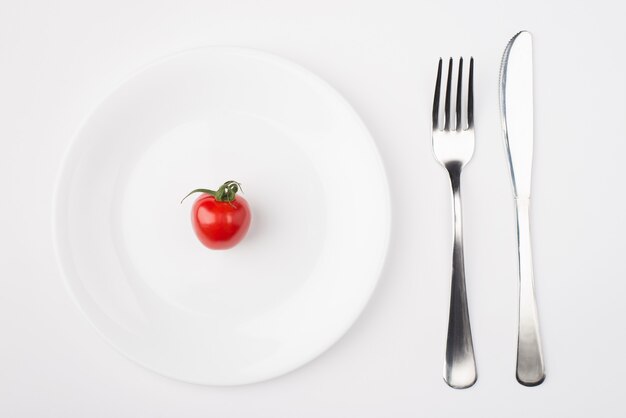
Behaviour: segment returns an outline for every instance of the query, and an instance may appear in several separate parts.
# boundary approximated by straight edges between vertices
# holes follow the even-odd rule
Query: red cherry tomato
[[[227,181],[215,191],[208,189],[196,189],[189,193],[183,200],[195,193],[203,193],[193,204],[191,215],[192,224],[196,235],[203,245],[211,249],[227,249],[231,248],[240,242],[246,234],[249,228],[251,220],[251,214],[247,201],[237,194],[241,186],[237,181]]]
[[[204,194],[194,201],[191,216],[192,224],[196,235],[201,242],[207,247],[211,249],[228,249],[233,247],[241,241],[249,229],[251,218],[250,210],[247,202],[242,196],[236,196],[234,200],[229,202],[217,201],[213,195]]]

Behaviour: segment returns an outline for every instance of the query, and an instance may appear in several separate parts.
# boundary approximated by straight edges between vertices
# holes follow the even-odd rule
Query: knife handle
[[[529,213],[530,199],[524,199],[516,198],[517,225],[519,265],[519,319],[516,376],[519,383],[526,386],[535,386],[541,384],[545,378],[544,362],[542,353],[537,310],[535,298],[533,272]]]

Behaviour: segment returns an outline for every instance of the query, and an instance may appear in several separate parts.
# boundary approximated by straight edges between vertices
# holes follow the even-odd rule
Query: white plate
[[[131,359],[161,374],[193,383],[228,385],[250,383],[281,375],[311,360],[333,344],[355,321],[374,289],[384,261],[390,225],[389,195],[383,167],[372,138],[352,108],[322,80],[288,61],[261,52],[234,48],[204,48],[176,55],[149,66],[124,83],[94,111],[80,129],[67,155],[58,184],[55,205],[55,238],[57,253],[69,288],[84,313],[106,339]],[[247,238],[232,250],[214,252],[203,247],[192,233],[189,215],[192,198],[181,205],[180,200],[189,190],[200,187],[214,188],[230,178],[241,182],[254,217]]]

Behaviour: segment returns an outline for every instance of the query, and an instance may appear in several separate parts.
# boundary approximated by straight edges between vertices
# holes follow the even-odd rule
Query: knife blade
[[[516,377],[519,383],[526,386],[537,386],[545,380],[545,373],[535,296],[531,244],[529,208],[530,204],[533,146],[533,84],[532,35],[525,30],[514,36],[505,49],[500,72],[500,105],[503,135],[511,174],[517,219],[519,291],[519,309]]]
[[[502,62],[500,76],[500,102],[502,125],[515,197],[530,198],[533,146],[533,86],[532,35],[525,30],[515,35],[506,47]]]

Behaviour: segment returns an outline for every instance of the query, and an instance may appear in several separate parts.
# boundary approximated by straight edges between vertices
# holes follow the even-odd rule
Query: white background
[[[1,1],[0,6],[0,367],[0,417],[426,417],[471,416],[476,417],[623,416],[626,328],[625,202],[623,195],[626,100],[623,9],[619,2],[475,1],[313,1],[309,2],[269,1]],[[235,45],[259,48],[288,58],[322,76],[350,101],[374,135],[388,172],[393,202],[392,242],[378,289],[358,322],[340,342],[316,360],[293,373],[264,383],[234,388],[204,387],[173,381],[136,366],[103,341],[72,302],[57,268],[50,235],[53,186],[62,156],[80,122],[99,101],[134,70],[166,54],[203,45]],[[479,377],[475,387],[461,392],[447,388],[441,377],[449,285],[450,207],[446,174],[431,156],[429,119],[437,57],[472,55],[476,58],[476,153],[464,176],[466,255],[469,299]],[[528,389],[514,381],[517,288],[514,210],[499,124],[497,84],[500,56],[509,38],[520,29],[532,30],[535,38],[535,156],[532,217],[537,291],[548,377],[542,386]]]

